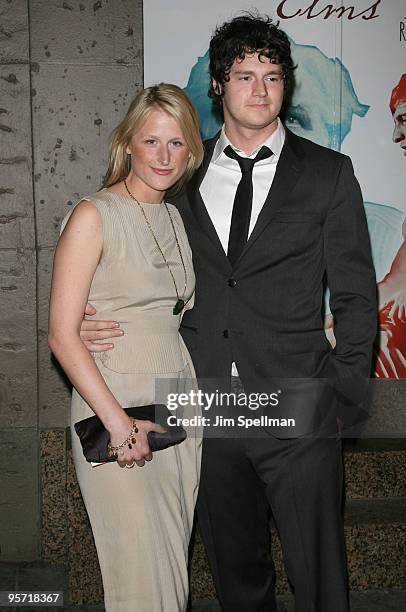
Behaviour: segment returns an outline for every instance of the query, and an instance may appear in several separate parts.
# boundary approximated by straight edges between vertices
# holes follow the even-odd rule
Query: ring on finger
[[[131,464],[127,464],[124,466],[128,469],[133,468],[135,464],[135,462],[134,460]]]

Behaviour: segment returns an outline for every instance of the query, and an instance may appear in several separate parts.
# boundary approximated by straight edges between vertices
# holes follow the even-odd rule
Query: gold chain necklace
[[[182,311],[185,306],[185,296],[187,285],[187,272],[177,235],[171,214],[167,205],[166,202],[163,203],[167,211],[173,231],[178,250],[184,273],[184,277],[185,283],[182,297],[179,296],[178,290],[173,272],[172,271],[161,247],[154,232],[143,207],[136,197],[130,192],[125,179],[124,178],[124,183],[126,190],[129,195],[138,205],[141,211],[152,236],[159,251],[167,267],[172,279],[175,289],[177,300],[175,305],[172,311],[174,315],[178,315]]]

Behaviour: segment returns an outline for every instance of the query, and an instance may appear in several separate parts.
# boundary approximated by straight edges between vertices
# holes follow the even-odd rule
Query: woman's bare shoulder
[[[101,215],[98,207],[92,199],[83,197],[65,217],[62,222],[61,233],[68,227],[71,229],[75,229],[80,227],[83,229],[86,227],[97,229],[101,227]]]

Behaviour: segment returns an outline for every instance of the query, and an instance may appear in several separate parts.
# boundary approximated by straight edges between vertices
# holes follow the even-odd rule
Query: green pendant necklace
[[[187,285],[187,272],[179,242],[172,217],[166,202],[163,202],[168,214],[173,231],[179,254],[184,273],[184,288],[182,296],[180,298],[174,276],[167,260],[148,219],[142,205],[134,195],[130,191],[124,178],[124,183],[126,190],[129,195],[138,205],[141,211],[152,236],[159,251],[167,267],[172,279],[175,289],[177,300],[172,311],[173,315],[177,315],[181,313],[185,306],[185,296]]]

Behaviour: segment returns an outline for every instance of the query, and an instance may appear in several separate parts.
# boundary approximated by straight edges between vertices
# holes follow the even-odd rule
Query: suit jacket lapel
[[[219,132],[213,139],[209,140],[204,143],[205,149],[205,153],[203,161],[201,165],[187,185],[187,194],[191,209],[202,231],[209,237],[213,244],[221,253],[228,262],[227,257],[211,219],[208,213],[200,193],[200,186],[209,166],[215,145],[219,136]]]
[[[304,161],[303,156],[301,154],[299,141],[294,134],[285,128],[286,132],[285,142],[278,162],[276,172],[270,190],[253,229],[239,260],[245,256],[247,252],[252,246],[265,228],[282,205],[288,193],[291,193],[301,173]]]

